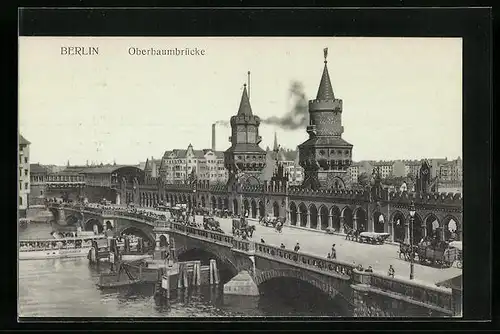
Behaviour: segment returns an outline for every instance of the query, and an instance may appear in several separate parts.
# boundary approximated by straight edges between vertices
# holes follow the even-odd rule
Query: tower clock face
[[[423,169],[422,172],[423,175],[427,175],[429,173],[428,169]]]

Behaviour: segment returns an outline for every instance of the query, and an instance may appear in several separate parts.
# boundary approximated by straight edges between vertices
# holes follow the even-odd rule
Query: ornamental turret
[[[260,174],[265,166],[265,161],[266,153],[259,145],[262,139],[259,134],[260,118],[253,114],[248,95],[246,83],[245,83],[237,115],[230,118],[231,132],[231,136],[229,140],[232,146],[224,152],[224,163],[225,167],[229,172],[229,177],[228,184],[233,184],[237,179],[240,183],[255,184],[260,184]]]
[[[342,104],[342,100],[335,97],[331,83],[327,65],[327,47],[324,50],[324,68],[316,98],[309,101],[309,114],[310,122],[306,129],[310,138],[299,146],[299,165],[304,168],[304,179],[303,186],[310,189],[342,189],[350,187],[350,178],[348,174],[348,169],[352,162],[352,150],[353,146],[342,138],[343,129],[341,116],[343,111]]]

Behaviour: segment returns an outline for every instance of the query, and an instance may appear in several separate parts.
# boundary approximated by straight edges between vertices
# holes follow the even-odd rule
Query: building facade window
[[[28,176],[28,169],[25,169],[24,172],[25,176]]]
[[[28,184],[26,181],[25,185],[24,189],[25,188],[26,191],[28,188]]]
[[[22,197],[19,197],[19,205],[23,206],[21,205],[23,205],[23,201]]]
[[[24,157],[24,162],[27,163],[28,163],[28,157]]]

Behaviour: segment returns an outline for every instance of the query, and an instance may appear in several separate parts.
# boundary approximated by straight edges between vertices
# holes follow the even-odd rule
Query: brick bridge
[[[91,230],[93,225],[111,228],[118,234],[128,232],[147,237],[152,242],[159,242],[161,236],[165,235],[173,244],[177,258],[188,255],[190,251],[199,251],[207,253],[217,259],[220,268],[224,268],[233,276],[243,270],[249,271],[258,287],[268,281],[285,277],[306,282],[320,290],[327,296],[350,310],[354,315],[387,316],[454,316],[454,305],[451,291],[447,289],[412,281],[393,278],[377,273],[358,272],[351,263],[338,260],[331,260],[301,252],[295,252],[266,244],[233,238],[233,236],[186,226],[176,222],[159,221],[151,217],[143,217],[139,215],[116,211],[106,211],[102,209],[51,204],[49,208],[55,217],[53,228],[59,231],[74,231],[79,225],[82,229]]]

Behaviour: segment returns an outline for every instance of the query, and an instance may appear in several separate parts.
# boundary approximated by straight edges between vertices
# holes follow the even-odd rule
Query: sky
[[[69,161],[71,165],[95,161],[101,163],[136,164],[151,157],[160,158],[167,149],[184,149],[191,143],[195,149],[211,148],[211,124],[217,121],[227,121],[237,112],[248,71],[251,71],[250,100],[254,114],[264,120],[270,117],[283,117],[293,109],[296,101],[289,91],[293,83],[300,83],[306,99],[315,99],[324,65],[323,48],[328,48],[328,69],[336,98],[343,100],[343,138],[353,145],[353,160],[379,160],[433,158],[454,159],[462,155],[462,40],[457,38],[220,38],[125,37],[19,37],[19,132],[31,142],[30,159],[32,163],[64,165]],[[272,147],[275,131],[282,147],[292,149],[309,138],[304,127],[290,131],[271,124],[260,124],[261,148]],[[130,47],[146,49],[196,48],[205,50],[205,56],[163,56],[129,55]],[[92,56],[74,56],[60,55],[63,46],[99,47],[99,54]],[[216,148],[223,151],[229,147],[230,128],[218,124],[216,131]]]

